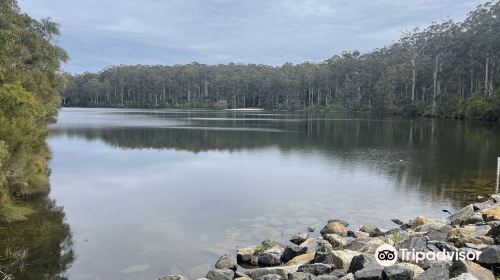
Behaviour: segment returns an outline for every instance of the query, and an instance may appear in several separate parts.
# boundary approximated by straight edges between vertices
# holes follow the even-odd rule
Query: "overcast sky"
[[[401,31],[447,19],[463,20],[468,12],[484,1],[476,0],[274,0],[39,0],[18,0],[22,10],[36,18],[50,17],[61,25],[62,36],[58,38],[59,44],[68,51],[72,60],[63,68],[70,72],[97,71],[109,65],[128,64],[181,64],[194,62],[213,64],[235,62],[277,65],[287,62],[320,61],[346,50],[368,51],[388,44],[397,39]]]

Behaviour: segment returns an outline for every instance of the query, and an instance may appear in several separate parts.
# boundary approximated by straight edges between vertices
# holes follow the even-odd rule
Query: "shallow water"
[[[76,259],[66,274],[71,279],[154,279],[167,274],[183,274],[191,278],[202,277],[222,253],[234,251],[237,246],[252,245],[267,238],[282,240],[310,225],[320,228],[329,218],[347,219],[353,227],[367,222],[391,229],[391,218],[407,220],[419,214],[446,218],[441,209],[455,209],[474,199],[475,195],[495,192],[496,156],[500,155],[500,125],[495,123],[465,122],[449,120],[413,119],[367,115],[308,115],[304,113],[240,112],[193,110],[65,109],[61,111],[58,123],[54,125],[49,143],[52,153],[51,197],[63,208],[73,236]]]

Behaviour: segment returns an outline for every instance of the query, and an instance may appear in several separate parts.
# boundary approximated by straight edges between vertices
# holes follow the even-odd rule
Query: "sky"
[[[423,27],[433,22],[451,19],[461,22],[477,5],[487,1],[474,0],[285,0],[86,0],[18,0],[22,10],[37,19],[49,17],[60,24],[61,35],[56,42],[70,54],[71,61],[63,67],[64,72],[79,73],[86,71],[98,71],[110,65],[131,64],[154,64],[171,65],[195,62],[209,64],[230,63],[228,62],[279,65],[287,62],[296,63],[307,61],[319,62],[343,51],[357,50],[364,52],[385,46],[398,39],[401,32],[417,27]]]

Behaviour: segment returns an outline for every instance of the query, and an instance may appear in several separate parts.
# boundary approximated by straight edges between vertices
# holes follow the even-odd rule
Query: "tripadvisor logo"
[[[383,244],[377,248],[375,254],[375,258],[378,264],[385,266],[390,266],[396,263],[398,259],[398,254],[400,260],[404,262],[410,262],[417,263],[421,261],[428,260],[438,260],[443,261],[462,260],[477,261],[481,253],[479,252],[451,251],[446,251],[446,250],[435,252],[434,251],[426,252],[417,251],[414,249],[407,249],[401,248],[398,253],[397,249],[391,245],[387,244]]]

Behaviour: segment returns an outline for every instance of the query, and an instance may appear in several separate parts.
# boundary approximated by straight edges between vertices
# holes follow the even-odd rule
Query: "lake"
[[[72,235],[72,247],[76,256],[67,272],[69,279],[154,279],[169,274],[182,274],[192,278],[202,277],[221,255],[242,246],[252,245],[269,238],[282,241],[314,224],[318,230],[330,219],[339,218],[349,221],[352,228],[368,222],[388,229],[396,226],[389,219],[407,220],[418,215],[446,217],[442,209],[454,210],[473,200],[477,196],[495,192],[496,159],[500,154],[500,127],[499,123],[469,122],[442,119],[408,118],[362,114],[322,114],[252,111],[94,109],[65,108],[60,111],[58,123],[53,125],[49,145],[52,152],[51,197],[63,210]]]

